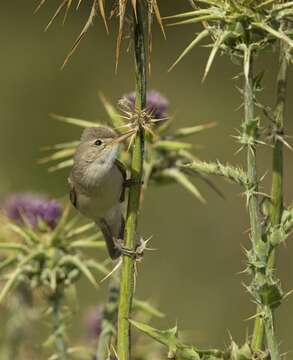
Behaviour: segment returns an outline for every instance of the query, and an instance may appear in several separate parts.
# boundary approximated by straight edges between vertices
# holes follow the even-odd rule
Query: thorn
[[[102,283],[107,279],[114,273],[119,269],[122,264],[122,257],[120,257],[117,263],[113,269],[99,282]]]

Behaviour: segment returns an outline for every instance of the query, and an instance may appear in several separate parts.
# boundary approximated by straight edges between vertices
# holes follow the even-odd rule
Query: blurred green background
[[[99,90],[115,103],[125,93],[133,89],[133,64],[131,54],[126,52],[128,40],[124,41],[118,73],[114,73],[115,64],[114,55],[117,30],[116,21],[111,21],[111,32],[108,37],[99,16],[66,68],[60,72],[60,67],[69,49],[82,27],[89,12],[89,5],[86,1],[78,13],[72,11],[65,25],[61,25],[62,19],[58,18],[50,30],[44,34],[43,30],[56,8],[58,1],[49,1],[36,16],[32,14],[37,1],[0,1],[1,42],[0,93],[0,159],[1,167],[0,192],[30,191],[43,192],[56,197],[62,197],[67,191],[67,171],[49,174],[45,166],[36,165],[37,159],[41,157],[40,148],[49,144],[79,139],[81,128],[66,125],[49,118],[49,112],[91,120],[103,120],[106,115],[98,97]],[[238,187],[215,178],[215,182],[225,195],[225,200],[221,199],[205,185],[197,181],[198,186],[208,201],[206,206],[201,204],[176,185],[149,189],[140,218],[140,228],[145,237],[153,236],[152,245],[159,251],[147,253],[139,270],[137,292],[140,298],[152,298],[167,316],[154,324],[162,327],[172,326],[177,322],[188,340],[201,347],[222,347],[229,343],[229,332],[238,343],[244,341],[247,329],[252,323],[245,320],[254,314],[255,308],[241,282],[250,280],[238,272],[245,268],[244,246],[249,246],[247,231],[248,225],[244,199]],[[179,53],[193,37],[196,31],[194,26],[168,28],[166,42],[156,24],[154,34],[150,87],[159,90],[169,98],[171,105],[171,114],[175,114],[174,126],[188,126],[213,121],[218,123],[217,127],[195,136],[193,142],[203,147],[195,153],[202,159],[217,159],[237,164],[243,162],[243,154],[235,155],[237,145],[231,136],[240,125],[242,113],[236,110],[241,101],[232,78],[240,71],[226,56],[218,57],[206,82],[202,85],[201,80],[208,52],[207,48],[198,48],[185,58],[170,74],[166,70]],[[277,311],[278,335],[284,351],[293,350],[293,300],[290,296]],[[274,97],[274,84],[277,54],[265,54],[258,61],[258,69],[265,69],[265,81],[266,89],[260,97],[268,104],[272,104]],[[287,246],[282,248],[278,256],[278,272],[285,290],[293,289],[292,243],[288,241]],[[293,197],[292,181],[293,177],[292,152],[286,151],[286,199],[287,205]],[[161,1],[161,15],[169,15],[189,8],[187,1]],[[86,284],[82,293],[82,304],[88,305],[104,299],[106,286],[105,282],[97,296]],[[267,146],[260,148],[260,174],[270,168],[271,149]],[[293,125],[289,114],[293,112],[291,98],[293,77],[290,73],[287,125],[288,134],[293,133]],[[264,182],[268,185],[271,177],[269,172]]]

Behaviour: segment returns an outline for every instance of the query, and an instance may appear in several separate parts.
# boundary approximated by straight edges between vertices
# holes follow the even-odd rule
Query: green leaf
[[[142,311],[144,313],[155,317],[162,318],[166,315],[164,314],[158,310],[148,302],[139,300],[138,299],[134,299],[133,302],[133,306],[134,310]]]
[[[159,141],[158,141],[153,144],[153,148],[161,150],[177,151],[182,150],[187,150],[192,149],[193,145],[188,143],[180,142],[165,140],[161,140]]]
[[[172,136],[176,137],[174,138],[179,138],[183,137],[190,136],[197,133],[216,126],[216,123],[214,122],[206,124],[190,127],[182,128],[174,131],[171,135]]]
[[[18,279],[18,276],[22,274],[23,269],[21,267],[17,267],[17,269],[9,275],[9,278],[5,284],[0,294],[0,302],[1,304],[3,300],[11,290],[14,286]]]
[[[44,151],[52,150],[56,149],[55,150],[71,148],[76,147],[79,145],[80,141],[74,141],[70,142],[62,143],[57,144],[49,145],[42,148],[40,149]]]
[[[59,170],[69,167],[73,166],[74,160],[72,159],[68,159],[70,160],[63,161],[56,165],[49,167],[48,170],[49,172],[53,172]]]
[[[261,298],[261,300],[262,304],[266,305],[272,308],[272,307],[276,307],[281,303],[283,295],[279,285],[276,283],[274,284],[264,284],[258,291]]]
[[[199,15],[206,14],[210,14],[211,12],[211,10],[209,9],[198,9],[200,10],[196,10],[183,13],[173,15],[169,16],[163,17],[164,20],[180,18],[184,18]]]
[[[146,324],[141,323],[133,320],[129,320],[129,322],[139,330],[151,337],[155,340],[171,349],[176,351],[177,337],[178,330],[176,325],[174,328],[173,328],[166,330],[158,330]]]
[[[286,43],[292,48],[293,46],[293,40],[292,40],[284,33],[280,31],[278,31],[274,29],[268,25],[264,23],[261,23],[255,22],[251,24],[256,27],[265,31],[273,36],[278,39],[282,40]]]
[[[231,360],[251,360],[253,356],[251,349],[249,345],[250,344],[244,344],[240,349],[238,346],[234,341],[232,341],[231,348]]]
[[[201,41],[209,35],[209,31],[205,29],[199,33],[184,50],[181,54],[176,60],[170,67],[167,71],[171,71],[184,57],[185,56]]]
[[[88,268],[77,256],[67,255],[60,260],[60,265],[67,264],[71,264],[73,265],[80,270],[80,271],[89,281],[96,289],[98,286],[98,285],[94,277],[91,272]]]
[[[43,158],[39,160],[38,161],[39,164],[43,164],[48,162],[65,158],[71,156],[75,153],[76,149],[74,148],[66,148],[68,149],[63,149],[56,152],[49,156]]]
[[[202,81],[206,81],[205,80],[209,72],[214,60],[216,55],[222,44],[230,33],[231,32],[225,31],[216,39],[211,52],[208,59],[205,70],[204,75]]]
[[[149,336],[158,342],[168,347],[169,352],[177,356],[176,358],[184,360],[200,360],[201,358],[198,351],[191,346],[186,345],[180,342],[177,338],[177,326],[173,328],[166,330],[161,331],[154,328],[150,326],[133,320],[128,321],[139,330],[145,334]],[[218,354],[220,352],[212,350],[212,351],[203,352],[211,355]]]
[[[19,243],[9,242],[2,242],[4,243],[0,243],[0,249],[7,250],[14,250],[24,252],[28,252],[29,250],[29,248],[24,245]]]
[[[13,255],[13,256],[8,257],[0,262],[0,271],[2,271],[8,267],[13,264],[17,261],[17,256]]]
[[[66,238],[69,238],[74,236],[79,235],[83,233],[96,227],[96,224],[93,222],[91,222],[76,228],[70,231],[66,234]],[[98,234],[98,231],[97,232]]]
[[[63,116],[55,114],[51,114],[51,115],[53,118],[66,123],[73,125],[79,126],[84,128],[91,127],[96,127],[100,126],[100,123],[96,122],[93,122],[81,119],[74,118],[68,117]]]
[[[69,248],[75,249],[76,248],[97,249],[103,249],[107,246],[106,245],[104,240],[100,241],[91,241],[86,239],[82,239],[80,240],[75,241],[71,243],[70,242]]]
[[[192,24],[200,22],[209,21],[217,21],[223,19],[223,16],[209,15],[202,15],[204,16],[195,17],[190,19],[177,22],[170,24],[168,24],[168,26],[183,25],[188,24]]]
[[[175,168],[171,168],[169,169],[165,169],[160,172],[160,176],[167,177],[174,179],[177,183],[181,185],[187,190],[193,194],[200,202],[205,203],[206,203],[205,199],[204,199],[199,191],[195,186],[188,178],[187,176],[177,169]]]
[[[37,240],[36,238],[36,234],[32,231],[30,234],[25,230],[19,226],[15,224],[11,223],[10,222],[7,226],[8,228],[16,234],[20,236],[28,245],[32,245],[34,243],[39,242],[38,238]]]
[[[106,98],[102,93],[99,94],[101,102],[104,106],[107,113],[109,117],[109,119],[107,120],[110,126],[114,128],[120,133],[121,132],[123,127],[125,127],[125,123],[123,119],[119,113],[115,108]]]

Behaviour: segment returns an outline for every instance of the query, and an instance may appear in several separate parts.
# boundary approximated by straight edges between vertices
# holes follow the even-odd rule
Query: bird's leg
[[[125,188],[130,188],[131,186],[138,185],[143,185],[143,181],[141,181],[141,182],[134,179],[129,178],[129,179],[124,180],[124,183],[123,184]]]
[[[114,260],[120,257],[121,253],[119,246],[117,246],[117,241],[113,235],[110,227],[106,221],[105,219],[100,219],[99,224],[99,226],[104,236],[107,247],[108,252],[112,260]],[[121,231],[123,236],[124,229],[124,225],[123,227],[123,231]],[[124,241],[122,240],[118,240],[122,242]]]
[[[116,247],[119,251],[121,255],[127,256],[132,258],[137,261],[140,261],[142,258],[147,245],[148,239],[147,241],[143,240],[144,239],[140,237],[136,244],[136,246],[134,250],[132,249],[126,248],[128,247],[123,246],[123,240],[119,239],[114,239],[114,242]]]

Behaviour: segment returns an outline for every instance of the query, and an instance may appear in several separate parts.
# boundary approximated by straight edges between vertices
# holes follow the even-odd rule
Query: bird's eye
[[[97,139],[94,144],[97,146],[101,146],[103,143],[103,141],[99,139]]]

